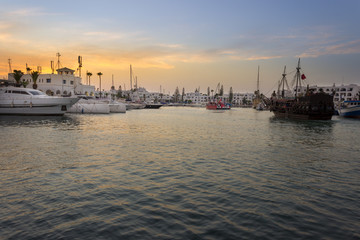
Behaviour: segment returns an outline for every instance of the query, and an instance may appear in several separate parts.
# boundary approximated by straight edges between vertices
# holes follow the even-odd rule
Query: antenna
[[[54,61],[51,61],[51,66],[52,74],[54,74]]]
[[[9,68],[9,73],[12,73],[11,61],[10,57],[8,60]]]
[[[81,73],[82,63],[82,56],[78,56],[79,70],[79,77],[81,77]]]
[[[112,73],[112,85],[111,89],[114,90],[115,90],[114,83],[114,75]]]
[[[58,59],[57,66],[57,70],[61,67],[60,58],[61,54],[58,52],[56,55]]]

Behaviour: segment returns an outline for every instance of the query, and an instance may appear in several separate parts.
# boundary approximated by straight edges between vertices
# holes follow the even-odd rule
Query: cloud
[[[325,55],[333,55],[354,54],[359,54],[360,52],[360,39],[358,40],[350,41],[342,43],[332,44],[325,46],[318,45],[310,48],[305,51],[301,54],[300,53],[299,57],[309,57],[314,58]]]
[[[138,31],[132,32],[120,32],[100,31],[89,31],[87,32],[83,32],[82,34],[82,38],[83,36],[84,40],[91,38],[92,42],[93,41],[101,42],[106,41],[129,40],[140,42],[138,41],[145,41],[149,39],[150,38],[142,37],[143,33]]]
[[[21,8],[23,9],[12,10],[14,11],[9,11],[6,15],[9,17],[17,18],[22,17],[38,16],[57,15],[61,15],[63,14],[46,11],[45,11],[41,8]]]

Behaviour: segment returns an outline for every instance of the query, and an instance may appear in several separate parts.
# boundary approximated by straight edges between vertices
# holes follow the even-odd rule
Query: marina
[[[44,1],[4,0],[1,5],[0,40],[0,240],[255,240],[360,240],[360,148],[357,140],[360,135],[360,34],[358,30],[360,0],[306,1],[145,1]]]
[[[359,135],[358,121],[335,116],[329,121],[300,121],[275,118],[270,111],[257,111],[251,108],[236,108],[217,114],[204,108],[180,107],[163,107],[157,110],[147,109],[129,111],[125,114],[67,114],[61,117],[32,117],[0,116],[0,135],[12,138],[1,137],[0,170],[1,199],[0,234],[4,239],[192,239],[253,239],[355,239],[360,237],[358,218],[360,214],[359,199],[359,146],[353,142]]]

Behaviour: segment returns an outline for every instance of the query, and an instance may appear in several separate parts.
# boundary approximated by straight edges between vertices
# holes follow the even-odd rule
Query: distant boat
[[[261,111],[265,109],[263,108],[265,108],[263,103],[261,102],[259,103],[255,106],[255,107],[256,110]]]
[[[148,109],[158,109],[163,106],[162,104],[158,103],[146,103],[145,108]]]
[[[298,92],[298,87],[301,83],[301,80],[304,80],[306,78],[304,74],[300,75],[300,58],[298,64],[296,75],[296,88],[295,97],[289,98],[285,97],[284,94],[285,90],[284,89],[285,84],[287,85],[285,67],[283,77],[278,87],[282,86],[281,96],[272,96],[270,104],[270,110],[274,113],[276,117],[283,118],[295,119],[312,120],[331,120],[334,110],[333,96],[330,95],[323,92],[314,93],[308,89],[305,95],[301,96]],[[281,91],[279,89],[278,93]]]
[[[230,110],[231,108],[230,104],[225,104],[220,100],[216,101],[218,102],[214,101],[210,101],[206,106],[206,109],[209,110]]]
[[[350,118],[360,118],[360,100],[353,100],[349,101],[345,101],[343,102],[338,110],[341,117]]]
[[[42,92],[38,90],[25,88],[13,87],[5,87],[0,89],[0,114],[5,115],[64,115],[68,109],[76,103],[79,99],[75,97],[63,97],[49,96]]]
[[[264,110],[265,107],[262,99],[262,94],[260,94],[259,85],[259,69],[260,69],[258,65],[257,85],[257,90],[255,92],[255,98],[253,100],[253,108],[259,111]]]
[[[138,103],[129,102],[125,103],[126,105],[126,110],[140,109],[144,109],[145,108],[145,104],[141,103]]]

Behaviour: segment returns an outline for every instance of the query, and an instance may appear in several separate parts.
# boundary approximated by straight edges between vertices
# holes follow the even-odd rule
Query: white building
[[[58,74],[39,74],[37,81],[37,89],[44,92],[48,95],[67,95],[82,94],[89,95],[93,96],[95,92],[95,87],[91,85],[83,85],[80,77],[74,75],[74,70],[67,68],[62,68],[57,70]],[[31,74],[24,74],[21,79],[21,81],[29,82],[28,88],[33,88],[33,82]],[[12,73],[8,73],[8,79],[11,81],[15,81]]]
[[[319,86],[315,85],[308,88],[315,90],[314,91],[314,92],[318,92],[322,91],[326,93],[332,95],[333,93],[334,97],[334,103],[338,102],[359,99],[360,93],[360,86],[353,84],[336,86],[334,83],[332,86]],[[301,93],[305,94],[307,89],[306,87],[303,87],[299,88],[299,93]]]
[[[255,96],[254,93],[233,93],[233,103],[231,104],[238,105],[251,105],[253,100]],[[246,101],[246,102],[244,101],[245,99]]]
[[[207,103],[209,100],[209,96],[205,94],[203,94],[197,91],[196,91],[192,93],[186,93],[184,97],[184,101],[187,102],[194,104],[199,104],[203,105]]]

